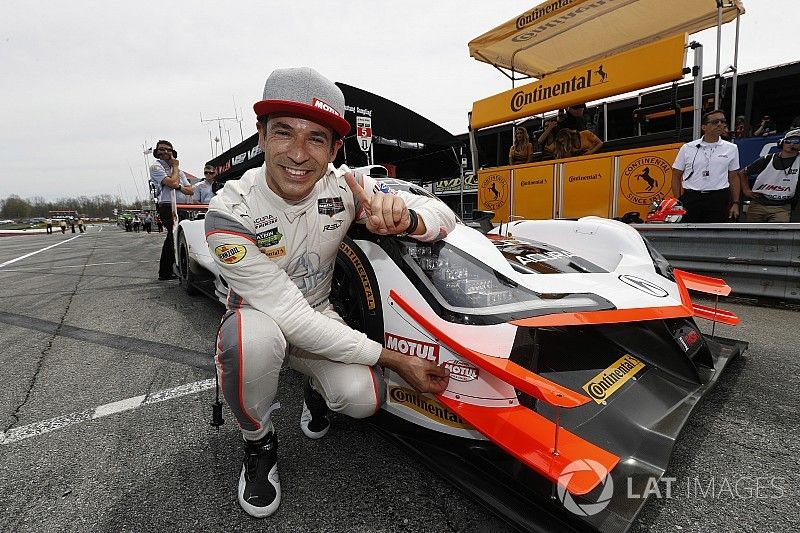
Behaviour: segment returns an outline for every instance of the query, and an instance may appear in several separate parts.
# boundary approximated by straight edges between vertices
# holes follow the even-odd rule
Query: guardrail
[[[800,303],[800,223],[779,224],[771,223],[728,223],[722,224],[639,224],[632,225],[651,242],[653,246],[667,258],[674,267],[689,271],[723,278],[732,287],[732,295],[774,299],[787,302]]]

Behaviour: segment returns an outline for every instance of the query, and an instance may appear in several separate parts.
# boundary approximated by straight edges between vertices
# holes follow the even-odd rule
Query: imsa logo
[[[642,362],[630,355],[626,354],[611,365],[583,386],[583,388],[596,403],[601,404],[617,390],[627,381],[634,377],[635,374],[645,368]]]

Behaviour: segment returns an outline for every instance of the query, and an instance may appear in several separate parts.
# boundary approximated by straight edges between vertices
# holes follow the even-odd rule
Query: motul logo
[[[335,109],[328,104],[323,101],[314,98],[312,102],[313,106],[324,110],[337,116],[342,116]]]
[[[477,379],[479,374],[479,369],[470,363],[454,360],[445,363],[445,367],[450,371],[450,378],[456,381],[463,382],[468,382]]]
[[[439,355],[439,346],[435,344],[424,342],[395,335],[387,332],[385,335],[385,348],[396,351],[405,355],[414,356],[429,360],[437,364]]]

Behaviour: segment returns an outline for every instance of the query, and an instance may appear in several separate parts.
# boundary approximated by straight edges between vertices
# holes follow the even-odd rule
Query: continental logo
[[[576,75],[569,79],[554,84],[550,84],[543,82],[536,84],[531,89],[517,91],[512,94],[509,104],[510,109],[514,112],[519,112],[526,106],[534,103],[546,101],[554,97],[565,95],[575,92],[579,92],[593,86],[608,82],[608,74],[601,63],[596,69],[587,69],[584,75]]]
[[[530,186],[547,184],[547,178],[540,178],[538,179],[526,180],[522,180],[520,184],[522,188],[523,187]]]
[[[577,15],[584,12],[596,9],[609,3],[614,0],[597,0],[588,4],[584,4],[565,12],[557,17],[552,18],[541,24],[524,32],[514,36],[511,40],[515,42],[524,42],[533,38],[538,34],[549,29],[557,28]],[[516,23],[516,28],[521,29],[535,22],[541,18],[554,13],[573,4],[577,0],[557,0],[544,6],[538,6],[528,13],[517,18]]]
[[[583,388],[596,403],[601,404],[626,382],[641,370],[645,368],[644,364],[640,361],[632,356],[627,354],[619,359],[583,386]]]
[[[434,399],[426,397],[415,391],[407,388],[402,387],[392,386],[389,391],[389,396],[391,403],[399,404],[409,408],[421,414],[434,421],[454,428],[463,429],[472,429],[472,426]]]
[[[429,343],[396,335],[392,333],[385,332],[385,348],[407,355],[419,357],[431,361],[438,365],[439,352],[439,348],[438,344]]]
[[[235,264],[245,257],[246,253],[246,249],[243,245],[231,244],[224,244],[216,247],[214,251],[218,258],[223,262],[227,264]]]
[[[480,189],[480,194],[484,204],[490,210],[495,210],[501,208],[507,202],[507,179],[502,175],[496,174],[488,177],[483,188]]]
[[[364,266],[353,249],[343,241],[339,246],[339,250],[346,255],[355,269],[362,284],[368,307],[369,310],[375,310],[376,304],[373,289],[366,270]]]
[[[268,258],[272,259],[276,259],[282,257],[286,255],[286,250],[285,246],[279,246],[281,247],[261,250]]]
[[[636,159],[626,166],[622,173],[620,180],[621,190],[625,198],[635,205],[649,205],[654,201],[662,199],[668,191],[667,184],[668,180],[667,176],[671,175],[671,163],[661,157],[655,156],[645,156]]]
[[[577,175],[568,177],[568,182],[570,183],[584,181],[591,181],[603,178],[602,177],[602,173],[596,173],[589,175]]]

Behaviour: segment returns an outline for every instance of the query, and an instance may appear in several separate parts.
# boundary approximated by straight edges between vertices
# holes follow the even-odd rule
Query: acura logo
[[[653,283],[637,277],[628,275],[620,275],[619,278],[622,282],[643,292],[655,297],[664,297],[668,296],[668,292],[661,287]]]

